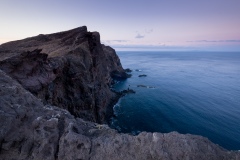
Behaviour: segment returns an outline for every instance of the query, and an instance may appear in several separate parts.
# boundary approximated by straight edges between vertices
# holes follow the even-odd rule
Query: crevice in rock
[[[97,123],[100,123],[99,115],[98,104],[96,97],[95,99],[94,112],[95,118]]]
[[[27,157],[30,158],[31,158],[33,151],[34,147],[34,143],[35,142],[31,143],[28,153]]]
[[[59,154],[60,140],[64,132],[65,126],[65,118],[64,117],[60,117],[58,120],[58,127],[57,125],[58,129],[58,137],[56,149],[54,156],[56,160],[60,159],[59,158],[58,156]]]
[[[2,146],[4,142],[4,140],[3,138],[0,142],[0,155],[2,151]]]
[[[90,146],[89,155],[89,159],[88,160],[92,159],[91,158],[91,156],[93,145],[92,139],[90,139]]]

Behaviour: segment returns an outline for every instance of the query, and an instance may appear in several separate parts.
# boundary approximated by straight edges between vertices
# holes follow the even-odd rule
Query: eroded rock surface
[[[86,27],[80,27],[69,31],[46,35],[41,35],[29,38],[23,40],[15,41],[0,45],[0,69],[1,69],[13,78],[17,80],[23,87],[31,92],[39,98],[43,100],[44,104],[51,104],[69,110],[74,116],[83,118],[86,120],[102,123],[106,121],[106,115],[113,100],[117,98],[115,93],[111,91],[109,87],[112,82],[112,78],[126,79],[128,77],[122,67],[119,59],[115,52],[111,47],[105,46],[100,43],[100,35],[96,32],[88,32]]]
[[[226,150],[214,144],[207,139],[200,136],[178,134],[174,132],[166,134],[141,132],[138,136],[133,136],[126,134],[120,134],[106,125],[101,125],[78,118],[71,115],[67,110],[49,105],[44,105],[41,101],[28,91],[24,89],[21,85],[0,70],[0,160],[13,160],[17,159],[26,160],[52,160],[56,159],[67,160],[85,159],[100,160],[120,160],[125,159],[129,160],[174,159],[209,159],[213,160],[226,159],[232,159],[236,160],[240,159],[240,153]]]
[[[104,46],[100,42],[100,35],[96,32],[87,32],[87,27],[80,27],[69,31],[46,35],[40,35],[22,40],[7,43],[0,46],[0,159],[3,160],[55,160],[83,160],[87,159],[98,160],[119,160],[124,159],[128,160],[175,159],[217,159],[232,159],[236,160],[240,159],[240,152],[228,151],[212,143],[207,138],[187,134],[185,135],[174,132],[165,134],[159,133],[149,133],[143,132],[136,136],[118,133],[104,124],[99,124],[94,122],[105,122],[108,112],[112,113],[111,104],[116,101],[117,93],[111,91],[109,87],[113,81],[113,78],[120,79],[129,77],[122,68],[120,61],[115,52],[111,47]]]

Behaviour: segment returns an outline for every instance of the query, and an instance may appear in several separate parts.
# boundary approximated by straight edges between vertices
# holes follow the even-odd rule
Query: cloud
[[[153,29],[149,29],[151,30],[145,30],[146,33],[149,34],[153,32]]]
[[[240,42],[240,40],[224,40],[227,42]]]
[[[128,40],[111,40],[109,41],[115,42],[119,42],[120,43],[124,42],[128,42]]]
[[[240,42],[240,40],[236,39],[238,40],[202,40],[188,41],[185,42],[198,42],[203,43],[201,42],[211,43],[215,43],[218,42],[216,43],[221,42],[228,42],[226,43],[238,42],[236,43]]]
[[[140,50],[145,51],[185,51],[189,50],[194,51],[192,50],[197,50],[199,49],[195,47],[185,46],[169,46],[165,44],[160,44],[158,45],[112,45],[111,47],[115,48],[116,50],[121,51],[125,50],[126,51],[130,50],[137,51],[142,51]]]
[[[146,29],[145,29],[144,33],[146,34],[142,34],[137,31],[136,30],[137,35],[134,37],[138,39],[145,38],[145,35],[148,34],[152,33],[153,31],[153,29],[148,29],[150,30]]]
[[[138,33],[135,37],[135,38],[140,39],[145,37],[145,36]]]
[[[124,43],[130,41],[128,40],[102,40],[102,43],[112,44],[113,43]]]
[[[235,51],[239,52],[240,50],[240,46],[238,45],[232,46],[234,45],[224,45],[220,44],[216,46],[215,45],[211,46],[196,46],[188,45],[190,46],[174,45],[170,45],[162,43],[154,44],[150,45],[152,44],[122,44],[118,43],[120,44],[115,44],[111,45],[115,50],[120,51],[232,51],[236,52]]]

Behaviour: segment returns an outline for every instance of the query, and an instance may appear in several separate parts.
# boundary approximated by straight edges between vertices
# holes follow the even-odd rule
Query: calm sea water
[[[117,52],[118,55],[124,68],[129,68],[133,70],[131,78],[119,83],[115,86],[116,90],[121,90],[130,88],[136,91],[136,94],[130,94],[124,97],[115,105],[114,110],[116,117],[112,119],[112,126],[122,132],[136,134],[141,131],[158,132],[167,133],[172,131],[176,131],[180,133],[190,133],[207,137],[212,141],[227,149],[236,150],[240,150],[240,53],[236,53],[227,52],[223,53],[219,52]],[[142,74],[146,74],[148,77],[137,77]],[[138,85],[143,85],[148,87],[138,87]]]

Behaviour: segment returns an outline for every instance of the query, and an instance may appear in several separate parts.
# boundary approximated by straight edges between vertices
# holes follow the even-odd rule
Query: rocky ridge
[[[87,32],[86,27],[81,27],[73,30],[47,35],[41,35],[23,40],[7,43],[0,46],[0,148],[0,159],[6,160],[13,159],[44,159],[48,160],[57,159],[69,160],[74,159],[129,159],[233,159],[240,160],[240,153],[236,151],[228,151],[219,146],[214,144],[204,137],[187,134],[185,135],[174,132],[165,134],[159,133],[149,133],[143,132],[136,136],[126,134],[118,133],[104,124],[98,124],[104,122],[112,99],[117,95],[108,88],[113,78],[127,77],[114,50],[100,44],[100,37],[98,33],[94,32],[93,33]]]
[[[96,32],[88,32],[86,27],[80,27],[69,31],[46,35],[40,35],[22,40],[7,43],[0,46],[0,69],[1,69],[13,78],[17,80],[23,87],[39,98],[43,100],[44,104],[48,104],[55,105],[61,108],[67,109],[72,114],[77,117],[80,117],[90,121],[101,123],[106,122],[107,110],[110,110],[111,103],[119,96],[108,88],[112,82],[112,78],[120,78],[124,79],[128,77],[121,65],[120,60],[113,49],[100,43],[100,35]]]

